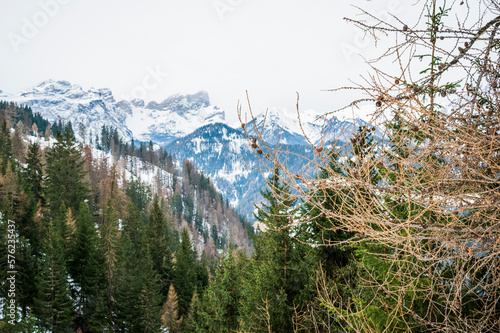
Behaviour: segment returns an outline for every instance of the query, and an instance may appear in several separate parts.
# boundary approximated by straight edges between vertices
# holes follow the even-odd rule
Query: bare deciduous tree
[[[421,19],[411,26],[395,17],[396,23],[385,22],[366,12],[361,13],[377,23],[370,25],[361,20],[346,19],[378,39],[393,33],[396,43],[371,63],[371,72],[357,85],[335,89],[331,91],[358,90],[361,97],[345,107],[354,108],[362,103],[373,103],[372,120],[356,133],[346,133],[351,139],[341,146],[342,138],[335,142],[311,146],[316,151],[313,157],[304,157],[306,166],[298,173],[292,173],[284,158],[289,153],[280,145],[268,146],[263,139],[259,128],[254,128],[256,136],[247,138],[260,159],[263,173],[279,167],[283,182],[293,188],[296,198],[319,211],[319,215],[335,222],[329,228],[352,232],[355,236],[338,244],[344,246],[363,246],[364,251],[386,266],[386,275],[380,276],[360,260],[359,284],[376,291],[372,301],[363,303],[353,299],[344,299],[322,278],[318,279],[318,297],[331,314],[357,332],[411,330],[449,332],[500,332],[500,211],[500,109],[499,98],[500,70],[499,45],[500,4],[497,0],[451,1],[428,0],[416,2],[422,9]],[[373,323],[367,310],[371,305],[388,315],[384,328]],[[383,133],[376,144],[367,143],[375,128]],[[297,223],[312,224],[317,217],[305,214]],[[325,125],[336,113],[323,114]],[[313,178],[323,170],[329,177]],[[337,205],[331,205],[332,197],[341,198]],[[248,123],[239,108],[240,122]],[[255,118],[249,105],[249,119]],[[318,246],[331,244],[326,240]]]

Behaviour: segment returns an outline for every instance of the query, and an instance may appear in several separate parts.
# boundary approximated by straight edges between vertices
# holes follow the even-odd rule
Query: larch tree
[[[112,298],[114,286],[116,285],[115,272],[116,274],[117,253],[119,245],[119,225],[117,213],[114,208],[112,200],[108,200],[105,208],[99,228],[100,238],[105,260],[106,291],[106,296],[110,317],[113,311],[113,302]]]
[[[175,333],[177,332],[181,332],[181,326],[183,320],[181,316],[179,319],[178,306],[178,299],[177,294],[173,285],[172,284],[169,286],[167,298],[163,306],[162,310],[162,314],[161,318],[163,327],[168,328],[169,332]]]
[[[319,284],[320,300],[325,308],[343,323],[345,330],[378,332],[389,331],[497,331],[500,317],[500,276],[497,269],[500,252],[498,241],[500,171],[499,50],[500,4],[497,0],[461,1],[452,2],[429,0],[416,3],[421,14],[416,23],[402,22],[397,16],[390,22],[362,10],[362,15],[376,23],[370,24],[363,20],[346,19],[376,39],[394,34],[396,43],[370,64],[371,72],[360,84],[331,91],[358,91],[361,97],[338,111],[369,103],[373,105],[372,118],[363,132],[367,133],[375,125],[381,140],[378,150],[359,162],[359,168],[340,176],[335,169],[351,157],[351,143],[359,138],[348,132],[330,144],[342,146],[340,159],[331,159],[323,142],[311,146],[315,154],[298,173],[291,171],[281,157],[288,152],[266,145],[258,130],[259,149],[257,153],[263,169],[272,172],[277,166],[282,174],[281,180],[292,188],[293,197],[300,198],[323,214],[328,221],[341,221],[336,225],[325,225],[324,229],[334,228],[347,233],[354,233],[355,237],[333,242],[339,246],[358,247],[357,259],[358,285],[368,297],[355,299],[334,293],[329,284]],[[339,193],[341,202],[355,206],[354,210],[331,209],[328,202],[317,200],[317,190]],[[310,175],[324,169],[328,174],[322,179],[311,179]],[[336,115],[333,110],[322,117],[326,124]],[[380,175],[375,183],[369,175],[375,171]]]

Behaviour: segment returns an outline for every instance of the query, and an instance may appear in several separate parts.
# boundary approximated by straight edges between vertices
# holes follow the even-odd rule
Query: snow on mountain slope
[[[127,139],[133,138],[146,143],[150,140],[161,146],[191,133],[203,126],[216,123],[225,123],[225,112],[216,106],[210,105],[209,94],[203,91],[190,95],[172,95],[160,103],[152,102],[147,104],[141,99],[116,101],[110,89],[98,89],[92,88],[85,90],[80,86],[64,81],[47,80],[30,89],[10,95],[0,91],[0,98],[29,106],[51,122],[59,120],[71,121],[78,137],[82,139],[81,131],[87,136],[87,142],[90,134],[94,140],[96,134],[100,136],[102,125],[117,128],[120,135]],[[297,113],[283,108],[274,107],[263,113],[247,124],[247,129],[250,135],[255,135],[254,123],[266,142],[275,144],[278,140],[285,144],[301,145],[311,143],[315,145],[324,142],[339,140],[347,142],[347,137],[361,125],[368,124],[361,118],[366,118],[367,110],[361,109],[360,118],[352,119],[346,112],[332,115],[327,118],[321,117],[321,113],[311,110],[300,112],[300,123]],[[237,128],[241,129],[238,123]]]
[[[116,101],[110,89],[98,89],[92,88],[85,90],[66,81],[59,81],[47,80],[32,88],[13,95],[2,95],[3,99],[30,106],[33,110],[52,122],[59,120],[71,121],[77,135],[80,136],[80,124],[84,125],[86,134],[94,136],[101,133],[102,125],[117,128],[120,135],[128,139],[133,138],[140,141],[152,141],[161,145],[188,134],[200,127],[207,124],[225,121],[224,111],[210,104],[208,93],[202,91],[192,95],[175,95],[168,98],[161,103],[151,102],[146,105],[144,101],[138,99],[130,101]]]
[[[244,133],[225,124],[217,123],[204,126],[186,136],[168,144],[165,148],[179,160],[187,159],[193,161],[194,165],[212,179],[217,187],[224,195],[233,207],[237,207],[240,212],[248,217],[252,216],[254,208],[253,204],[261,201],[259,190],[265,187],[265,178],[260,171],[261,167],[260,162],[250,145]],[[285,145],[281,147],[284,151],[288,150],[290,154],[285,157],[292,172],[296,172],[308,161],[298,156],[305,156],[311,159],[312,149],[304,145]]]
[[[256,131],[260,133],[266,142],[275,143],[279,140],[282,144],[305,145],[311,144],[316,145],[321,143],[340,140],[346,142],[351,134],[356,131],[359,126],[366,126],[367,122],[360,118],[353,119],[345,116],[337,117],[331,115],[326,117],[316,111],[308,110],[300,113],[300,120],[296,112],[291,112],[283,108],[271,108],[266,112],[262,113],[246,124],[247,132],[251,135],[255,135]]]
[[[168,98],[161,103],[151,102],[146,106],[132,108],[132,115],[126,119],[126,125],[134,134],[139,140],[144,141],[150,140],[161,145],[180,137],[184,136],[207,124],[219,122],[224,122],[225,118],[224,111],[215,106],[210,105],[208,94],[204,90],[193,95],[175,95]],[[128,102],[122,101],[122,106]],[[136,105],[141,101],[136,101]]]
[[[144,142],[152,141],[156,144],[162,146],[180,162],[184,159],[191,159],[197,168],[211,177],[225,197],[242,212],[249,216],[253,209],[253,203],[260,201],[258,190],[266,185],[261,173],[251,168],[258,167],[258,161],[239,123],[234,129],[226,124],[224,111],[210,104],[208,92],[203,91],[190,95],[172,95],[160,103],[154,102],[146,103],[141,99],[116,101],[110,89],[85,89],[65,81],[55,81],[49,80],[27,90],[11,95],[0,91],[0,99],[31,106],[32,110],[52,122],[59,119],[72,122],[75,133],[79,140],[83,139],[82,131],[89,143],[90,133],[93,141],[96,135],[101,135],[101,129],[103,125],[117,129],[120,135],[126,140],[133,139]],[[356,130],[359,125],[368,125],[364,119],[350,117],[346,112],[332,115],[325,120],[320,113],[310,110],[301,112],[299,123],[298,113],[281,108],[270,108],[266,114],[260,114],[247,124],[247,134],[255,136],[254,124],[258,131],[262,131],[263,140],[273,146],[278,140],[298,156],[310,156],[312,152],[309,142],[315,145],[339,140],[348,143],[348,136]],[[298,169],[303,162],[295,158],[290,154],[289,164]],[[377,129],[375,136],[382,135]]]

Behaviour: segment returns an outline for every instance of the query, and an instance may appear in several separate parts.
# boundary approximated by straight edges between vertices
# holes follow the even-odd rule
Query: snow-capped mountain
[[[3,95],[2,99],[29,106],[51,122],[61,119],[67,121],[71,121],[78,136],[83,132],[87,135],[100,134],[102,125],[117,128],[119,133],[125,138],[129,139],[133,138],[140,141],[152,141],[161,145],[190,133],[201,126],[212,123],[225,121],[225,113],[216,106],[211,106],[207,92],[201,91],[192,95],[175,95],[168,98],[161,103],[151,102],[146,105],[144,101],[137,99],[130,101],[116,101],[110,89],[98,89],[92,88],[85,91],[80,85],[74,85],[66,81],[59,81],[47,80],[32,88],[13,95]]]
[[[270,108],[265,112],[260,114],[246,124],[247,134],[255,136],[258,132],[268,142],[272,144],[279,142],[284,144],[301,145],[321,145],[321,143],[334,142],[340,141],[347,142],[349,137],[356,132],[359,126],[366,126],[367,122],[359,118],[354,119],[346,118],[340,118],[333,116],[325,117],[311,109],[300,113],[300,119],[297,113],[291,112],[283,108]],[[375,132],[376,137],[382,134],[379,132]]]
[[[52,122],[59,120],[71,121],[78,139],[94,139],[96,135],[101,136],[102,125],[116,129],[125,140],[133,139],[144,142],[152,141],[156,144],[162,146],[180,162],[184,159],[192,160],[197,168],[212,178],[218,188],[227,199],[245,215],[250,216],[253,209],[253,204],[260,201],[259,190],[265,186],[265,178],[258,169],[260,162],[248,142],[240,123],[232,127],[226,124],[224,111],[210,104],[208,93],[203,91],[190,95],[173,95],[159,103],[153,102],[146,103],[140,99],[116,101],[110,89],[92,89],[84,90],[80,85],[74,85],[66,81],[55,81],[49,80],[19,93],[10,95],[0,91],[0,99],[31,107],[33,111]],[[300,113],[300,122],[296,113],[282,108],[270,108],[267,113],[260,114],[246,124],[247,135],[256,136],[256,130],[261,133],[265,142],[272,146],[279,140],[283,149],[296,154],[289,154],[288,165],[297,170],[303,166],[304,161],[296,156],[313,156],[313,148],[309,145],[326,145],[330,142],[348,142],[348,136],[356,130],[358,126],[367,124],[363,119],[349,117],[334,117],[322,118],[320,114],[311,110]],[[377,129],[375,136],[382,136]]]
[[[126,126],[139,141],[147,141],[151,140],[157,144],[162,145],[166,143],[189,134],[198,128],[208,124],[225,122],[225,112],[216,106],[211,106],[208,93],[204,91],[191,95],[175,95],[169,97],[161,103],[151,102],[144,107],[144,102],[140,100],[135,100],[131,102],[123,101],[119,102],[120,108],[124,108],[131,111],[131,116],[126,118]]]
[[[226,199],[244,215],[251,216],[254,209],[253,204],[261,201],[260,190],[265,187],[265,178],[261,171],[262,165],[241,129],[235,129],[224,124],[218,123],[204,126],[184,137],[167,144],[166,150],[176,156],[178,160],[188,159],[192,161],[195,166],[211,177],[218,189],[224,194]],[[280,149],[292,153],[285,157],[292,172],[297,172],[308,160],[297,156],[313,157],[313,150],[310,146],[302,145],[282,145]]]
[[[125,138],[145,142],[152,141],[161,146],[192,133],[197,129],[208,124],[226,123],[224,111],[210,104],[208,92],[201,91],[191,95],[173,95],[159,103],[153,101],[148,103],[140,99],[116,101],[110,89],[105,88],[99,89],[92,88],[85,90],[80,86],[64,81],[47,80],[32,88],[11,95],[0,91],[1,99],[29,106],[43,117],[52,122],[59,120],[71,121],[78,137],[100,135],[102,125],[114,128]],[[312,110],[301,112],[299,120],[296,112],[292,112],[282,108],[272,108],[260,114],[246,124],[248,135],[256,135],[256,130],[261,133],[265,141],[273,144],[279,140],[282,144],[303,145],[311,144],[316,145],[336,140],[347,141],[347,137],[361,125],[366,125],[365,121],[359,118],[354,119],[330,116],[326,118],[319,113]],[[242,129],[238,123],[235,128]]]

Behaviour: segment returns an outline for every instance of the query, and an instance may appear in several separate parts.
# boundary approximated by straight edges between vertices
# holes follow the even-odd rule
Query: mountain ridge
[[[46,80],[33,87],[14,94],[8,94],[0,90],[0,97],[6,100],[29,106],[42,116],[53,122],[59,119],[70,120],[77,129],[77,137],[81,133],[88,137],[100,134],[102,125],[115,128],[125,138],[143,142],[152,142],[161,146],[192,133],[197,129],[209,124],[222,123],[240,130],[240,124],[231,125],[226,122],[225,111],[216,106],[211,105],[208,92],[203,90],[190,94],[174,94],[160,102],[154,101],[146,102],[140,99],[126,100],[116,100],[110,88],[90,88],[85,90],[79,85],[64,81]],[[255,136],[260,133],[265,141],[273,144],[279,141],[285,144],[316,145],[339,139],[343,141],[356,130],[358,126],[366,126],[367,122],[359,118],[344,118],[332,116],[326,118],[314,110],[306,110],[298,114],[281,107],[273,107],[257,115],[245,125],[249,135]]]
[[[312,110],[307,110],[300,115],[300,123],[297,115],[283,108],[271,108],[265,113],[257,115],[242,128],[240,123],[232,127],[226,122],[224,110],[211,105],[208,92],[200,91],[194,94],[176,94],[168,97],[161,102],[148,102],[140,99],[116,101],[110,88],[92,88],[85,90],[80,85],[74,85],[67,81],[47,80],[32,88],[13,95],[0,95],[10,101],[29,106],[43,117],[52,122],[59,120],[71,121],[78,139],[85,142],[99,142],[98,137],[103,136],[102,127],[115,128],[124,140],[149,141],[164,148],[167,152],[175,156],[180,167],[183,160],[190,160],[199,169],[212,179],[217,187],[234,207],[239,207],[240,212],[251,217],[254,203],[261,202],[259,190],[265,186],[265,179],[259,170],[260,161],[250,144],[247,136],[260,137],[271,148],[279,141],[284,151],[291,151],[296,154],[285,154],[288,161],[298,171],[303,163],[297,156],[313,156],[312,144],[326,147],[338,141],[348,142],[347,138],[360,126],[366,126],[367,122],[361,119],[348,120],[335,117],[322,118],[320,114]]]
[[[100,134],[102,125],[113,127],[125,138],[146,142],[152,140],[158,145],[162,145],[179,137],[189,134],[197,128],[210,123],[226,121],[224,111],[215,106],[211,106],[208,95],[206,91],[183,95],[178,94],[171,96],[160,102],[150,102],[146,105],[143,100],[135,99],[131,101],[115,99],[111,90],[107,88],[91,88],[84,90],[81,86],[72,84],[67,81],[46,80],[30,89],[26,89],[16,94],[5,94],[1,96],[7,100],[29,106],[35,111],[52,122],[62,119],[72,121],[76,128],[85,127],[82,131],[77,131],[77,135],[81,132],[86,134],[79,137]]]

